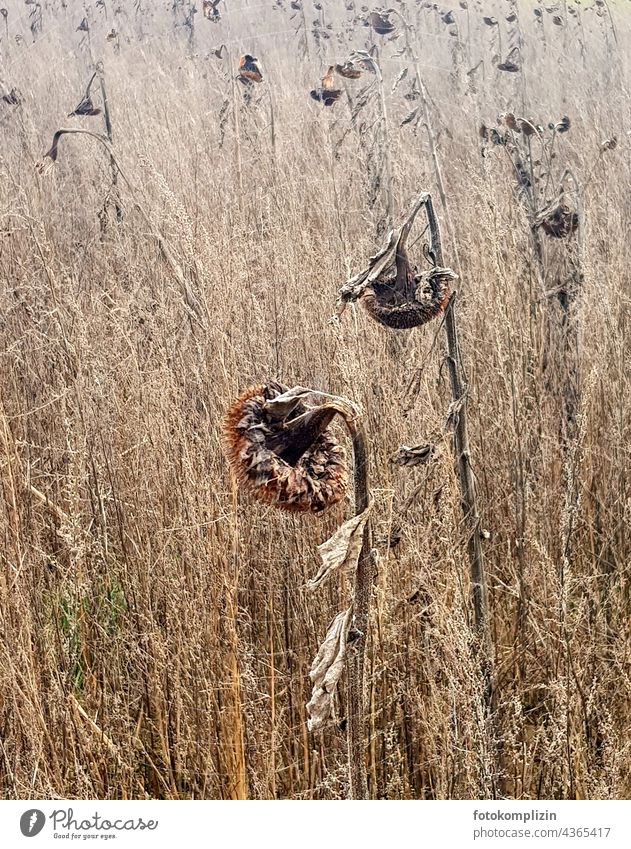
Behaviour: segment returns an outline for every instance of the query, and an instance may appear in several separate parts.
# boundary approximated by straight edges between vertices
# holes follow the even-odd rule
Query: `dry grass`
[[[247,385],[271,378],[351,397],[365,409],[378,540],[400,523],[401,543],[380,549],[367,656],[370,706],[369,777],[372,795],[389,798],[627,798],[631,789],[630,568],[631,310],[628,101],[631,22],[624,4],[609,2],[616,31],[598,5],[559,28],[544,11],[543,30],[526,2],[518,8],[524,38],[523,75],[493,69],[498,30],[483,24],[481,10],[454,8],[462,43],[434,11],[409,2],[404,14],[419,26],[412,39],[428,93],[453,226],[443,219],[445,262],[460,271],[458,304],[462,351],[470,383],[470,438],[482,516],[495,664],[495,695],[488,720],[472,640],[466,539],[448,435],[440,436],[438,460],[409,470],[388,462],[400,444],[421,444],[442,431],[450,395],[438,322],[395,336],[360,310],[347,309],[339,327],[329,323],[338,286],[363,266],[379,242],[387,197],[369,198],[384,124],[389,140],[387,176],[398,216],[421,189],[437,192],[426,131],[401,123],[414,104],[403,99],[414,73],[392,94],[399,43],[380,39],[387,121],[371,128],[378,100],[353,124],[345,95],[329,109],[308,96],[329,65],[366,46],[369,29],[341,26],[353,14],[335,2],[330,40],[309,40],[310,62],[299,47],[302,13],[243,0],[215,24],[197,14],[193,36],[163,10],[137,15],[131,0],[94,10],[89,39],[95,58],[103,58],[116,153],[141,205],[166,239],[201,309],[197,320],[125,184],[120,184],[123,221],[117,225],[113,206],[99,219],[111,178],[109,156],[88,136],[65,136],[49,175],[35,169],[59,125],[103,130],[102,117],[69,118],[92,75],[81,2],[42,2],[41,29],[31,36],[27,5],[7,0],[8,18],[0,21],[0,84],[21,91],[21,106],[0,101],[0,789],[4,797],[337,798],[346,796],[345,733],[336,727],[312,735],[307,732],[308,670],[320,640],[350,593],[350,578],[308,594],[305,581],[316,571],[316,547],[350,510],[350,501],[323,519],[282,515],[234,491],[221,445],[221,423],[228,405]],[[576,312],[580,344],[580,418],[575,451],[565,452],[545,361],[551,313],[507,159],[495,148],[482,160],[477,126],[508,110],[548,123],[569,114],[573,126],[555,148],[585,186],[602,140],[616,133],[620,144],[599,160],[584,193],[584,280]],[[257,55],[265,76],[247,107],[234,77],[240,52]],[[575,516],[567,517],[563,462],[574,462],[578,499]],[[483,4],[502,24],[502,54],[508,54],[507,3]],[[549,268],[564,247],[543,241]],[[568,519],[573,518],[571,559],[564,558]],[[228,58],[207,54],[224,42]],[[318,14],[304,1],[307,26]]]

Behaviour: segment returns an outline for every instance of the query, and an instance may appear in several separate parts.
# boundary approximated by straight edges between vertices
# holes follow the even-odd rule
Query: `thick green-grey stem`
[[[491,696],[491,654],[487,589],[480,529],[480,516],[471,461],[468,435],[467,406],[467,385],[459,349],[454,297],[453,296],[445,312],[445,327],[447,340],[448,366],[454,411],[454,452],[460,487],[461,501],[468,537],[468,549],[475,628],[482,647],[484,672],[487,685],[487,701]],[[431,197],[427,194],[425,204],[430,233],[430,247],[437,265],[443,266],[443,258],[440,232]]]
[[[366,726],[366,707],[365,652],[368,635],[371,590],[374,570],[371,553],[370,522],[366,522],[356,573],[353,598],[354,622],[354,650],[349,658],[348,679],[348,741],[349,795],[350,799],[368,799],[365,732]],[[365,511],[369,503],[367,445],[363,426],[355,422],[347,422],[353,439],[355,510],[357,515]]]

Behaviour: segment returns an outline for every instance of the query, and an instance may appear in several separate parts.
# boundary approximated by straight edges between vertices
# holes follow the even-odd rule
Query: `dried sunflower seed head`
[[[282,385],[273,382],[262,386],[250,387],[233,403],[225,419],[224,432],[228,456],[237,477],[257,499],[289,511],[319,513],[340,501],[346,493],[348,478],[345,452],[328,427],[335,415],[341,412],[341,405],[328,401],[307,409],[302,399],[309,391],[300,386],[291,391]]]

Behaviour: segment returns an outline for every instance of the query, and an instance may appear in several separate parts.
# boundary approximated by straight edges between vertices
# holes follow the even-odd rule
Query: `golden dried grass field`
[[[394,1],[410,25],[449,213],[442,207],[424,114],[402,123],[421,102],[397,15],[391,36],[364,26],[361,3],[221,2],[215,23],[183,0],[174,4],[109,0],[86,7],[81,2],[5,2],[0,22],[0,97],[17,89],[19,104],[0,99],[0,789],[4,798],[343,798],[348,795],[345,722],[308,732],[309,668],[331,619],[347,605],[353,576],[340,574],[313,593],[305,585],[318,568],[317,548],[352,510],[350,497],[323,517],[282,514],[235,487],[222,446],[222,417],[245,387],[275,378],[345,396],[360,404],[368,437],[376,570],[367,645],[367,765],[370,794],[379,798],[628,798],[631,791],[631,522],[630,21],[626,2],[560,3],[551,11],[526,3],[468,1],[468,8]],[[469,440],[482,524],[494,690],[488,706],[476,650],[465,526],[446,415],[451,399],[440,318],[412,331],[389,331],[356,305],[331,324],[338,289],[383,242],[390,192],[396,224],[420,190],[431,191],[440,218],[446,265],[455,269],[461,353],[468,381]],[[546,127],[568,115],[572,126],[555,140],[553,169],[570,168],[579,188],[581,279],[565,313],[558,289],[577,262],[577,238],[534,237],[505,145],[482,144],[478,128],[508,111]],[[104,131],[103,116],[71,116],[101,60],[116,155],[125,178],[118,181],[122,219],[117,221],[108,152],[90,136],[64,135],[56,163],[37,169],[59,126]],[[343,94],[329,107],[309,96],[330,65],[374,44],[384,78],[337,79]],[[436,444],[432,463],[403,469],[390,461],[400,445]],[[569,362],[575,411],[570,448],[562,433],[564,374]],[[258,58],[264,81],[247,87],[235,79],[240,54]],[[519,72],[497,70],[517,44]],[[542,176],[535,188],[553,196],[555,179]],[[337,711],[343,720],[346,695],[342,686]],[[411,250],[423,266],[422,239]],[[160,233],[173,263],[156,243]]]

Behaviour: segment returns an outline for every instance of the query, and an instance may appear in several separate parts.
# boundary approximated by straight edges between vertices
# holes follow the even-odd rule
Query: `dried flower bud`
[[[579,220],[577,212],[573,211],[565,204],[560,204],[542,219],[539,224],[546,234],[553,238],[564,238],[575,232],[578,227]]]
[[[369,24],[375,31],[377,33],[381,35],[386,35],[394,31],[395,27],[389,19],[388,14],[375,11],[370,13],[367,20]]]

